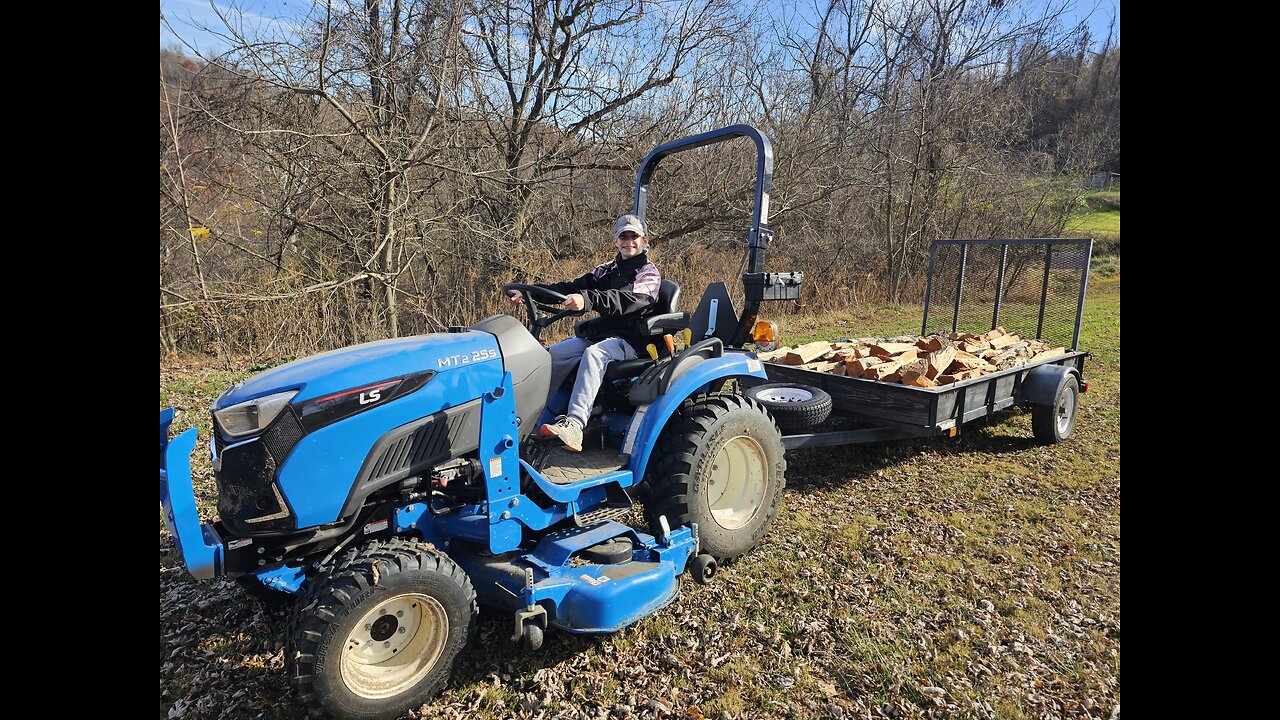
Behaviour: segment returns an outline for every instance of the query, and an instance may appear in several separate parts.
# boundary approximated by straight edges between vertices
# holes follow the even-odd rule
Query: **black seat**
[[[674,332],[689,327],[689,314],[677,311],[681,289],[679,285],[670,279],[662,279],[657,300],[654,306],[653,313],[644,317],[649,335],[660,335]]]

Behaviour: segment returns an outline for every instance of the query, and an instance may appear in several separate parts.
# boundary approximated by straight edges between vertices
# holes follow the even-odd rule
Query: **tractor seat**
[[[636,331],[647,337],[660,340],[663,334],[675,333],[689,326],[690,318],[689,313],[676,311],[680,294],[680,286],[672,280],[662,279],[657,299],[649,313],[637,319]],[[586,331],[579,331],[584,327],[589,328],[591,323],[598,322],[602,318],[592,318],[575,324],[575,334],[582,337]],[[638,327],[639,322],[644,322],[644,330]]]
[[[670,279],[662,279],[657,300],[654,306],[653,314],[644,317],[649,335],[661,335],[667,333],[672,333],[689,327],[690,318],[688,313],[677,311],[678,303],[681,290],[679,285]]]
[[[662,279],[653,314],[644,317],[647,339],[654,340],[655,347],[664,348],[661,335],[678,332],[690,326],[690,317],[688,313],[677,311],[681,287],[670,279]],[[636,377],[655,361],[647,357],[639,357],[634,359],[611,362],[606,368],[605,380],[615,380]]]

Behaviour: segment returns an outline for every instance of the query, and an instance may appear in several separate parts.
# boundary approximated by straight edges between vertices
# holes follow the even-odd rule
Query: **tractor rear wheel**
[[[316,709],[337,717],[389,720],[423,704],[443,690],[470,635],[477,611],[476,594],[465,573],[447,556],[428,544],[396,538],[388,541],[374,541],[347,553],[327,571],[309,582],[290,613],[287,635],[286,662],[289,679],[304,701]]]
[[[760,404],[736,394],[715,393],[696,396],[685,401],[668,422],[651,457],[644,506],[646,519],[653,534],[661,534],[661,517],[665,516],[671,528],[698,523],[701,550],[721,562],[728,562],[746,553],[764,536],[775,514],[785,483],[785,452],[777,426]]]

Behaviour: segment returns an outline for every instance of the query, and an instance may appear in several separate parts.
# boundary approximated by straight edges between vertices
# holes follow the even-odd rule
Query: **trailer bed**
[[[949,385],[925,388],[818,372],[765,361],[769,382],[788,382],[819,387],[831,395],[834,409],[862,422],[895,427],[915,435],[933,435],[943,433],[962,424],[1016,404],[1023,379],[1036,367],[1052,364],[1073,366],[1083,374],[1084,351],[1073,351],[1037,362]],[[957,411],[964,407],[963,418]]]

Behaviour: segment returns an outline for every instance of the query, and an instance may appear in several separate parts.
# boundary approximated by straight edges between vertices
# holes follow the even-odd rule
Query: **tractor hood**
[[[489,332],[468,331],[440,333],[370,342],[299,359],[257,374],[230,388],[215,401],[213,409],[218,410],[257,398],[288,390],[300,390],[293,403],[429,370],[439,373],[479,363],[501,361],[496,340]]]

